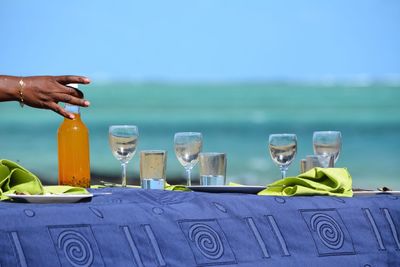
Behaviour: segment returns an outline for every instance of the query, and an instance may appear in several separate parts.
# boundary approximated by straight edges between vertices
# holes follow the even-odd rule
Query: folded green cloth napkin
[[[0,200],[10,199],[4,194],[25,194],[29,195],[56,194],[87,194],[88,192],[86,189],[78,187],[64,186],[43,186],[41,182],[38,177],[29,171],[18,164],[9,160],[3,159],[0,162]]]
[[[165,190],[174,191],[192,191],[184,185],[170,185],[167,183],[166,182]]]
[[[261,191],[257,194],[260,195],[294,196],[303,195],[326,195],[344,197],[353,197],[352,186],[352,179],[346,168],[314,168],[296,177],[288,177],[277,181],[267,186],[267,189]]]
[[[55,185],[51,186],[43,186],[44,190],[43,194],[86,194],[90,193],[84,188],[80,187],[75,187],[63,185]]]

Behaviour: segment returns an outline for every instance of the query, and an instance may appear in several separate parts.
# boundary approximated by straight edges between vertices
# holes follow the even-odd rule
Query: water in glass
[[[202,134],[194,132],[182,132],[180,133],[176,133],[174,137],[174,143],[175,153],[177,158],[180,163],[185,169],[187,173],[187,185],[191,185],[191,169],[197,164],[198,160],[199,153],[201,152],[202,146]]]
[[[213,186],[217,185],[220,186],[225,185],[225,176],[223,175],[200,175],[200,184],[204,186]]]
[[[297,136],[294,134],[271,134],[269,137],[269,149],[270,155],[273,161],[280,167],[282,178],[286,178],[286,172],[289,166],[295,157],[297,150]]]
[[[131,125],[114,125],[109,127],[109,142],[113,156],[120,161],[122,169],[122,186],[125,187],[126,185],[126,166],[128,162],[132,159],[136,151],[139,134],[137,126]]]
[[[313,133],[313,142],[314,154],[322,156],[321,163],[322,167],[328,167],[330,158],[332,155],[334,158],[334,163],[338,160],[341,148],[341,132],[337,131],[317,131]]]
[[[140,175],[141,185],[143,189],[164,189],[165,186],[166,170],[167,152],[163,150],[144,150],[146,151],[141,151],[140,156]]]

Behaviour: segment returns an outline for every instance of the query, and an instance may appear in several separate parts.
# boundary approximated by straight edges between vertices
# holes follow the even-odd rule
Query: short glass
[[[342,142],[341,131],[317,131],[313,133],[313,141],[314,155],[321,155],[321,163],[323,168],[331,167],[335,167],[330,165],[331,156],[335,157],[334,158],[334,165],[338,159],[341,149]]]
[[[227,164],[226,153],[210,152],[208,153],[199,153],[200,179],[200,184],[205,186],[224,185],[226,184],[226,166]]]
[[[320,155],[307,155],[305,160],[304,161],[301,171],[302,173],[307,171],[313,168],[318,167],[324,167],[325,159],[326,158]],[[334,165],[334,155],[331,155],[328,160],[328,166],[326,167],[332,168]]]
[[[141,187],[144,189],[165,189],[166,174],[166,170],[167,152],[163,150],[145,150],[140,152],[140,175]]]

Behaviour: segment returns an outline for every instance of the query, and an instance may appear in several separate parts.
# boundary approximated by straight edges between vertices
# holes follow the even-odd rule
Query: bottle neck
[[[73,119],[65,118],[65,120],[64,121],[68,123],[79,122],[83,121],[81,119],[80,110],[79,106],[77,106],[66,104],[65,107],[66,111],[70,112],[74,114],[74,118]]]
[[[70,112],[76,114],[80,114],[80,107],[75,105],[66,104],[65,106],[65,110],[68,112]]]
[[[72,119],[68,118],[64,118],[64,121],[62,122],[69,124],[83,123],[82,119],[81,118],[80,114],[73,114],[76,116]]]

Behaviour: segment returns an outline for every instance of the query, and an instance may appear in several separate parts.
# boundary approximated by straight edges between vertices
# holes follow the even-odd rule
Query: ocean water
[[[348,167],[355,187],[375,188],[383,185],[400,190],[400,86],[391,86],[383,84],[374,84],[366,86],[270,83],[197,84],[167,83],[120,83],[94,84],[82,88],[92,107],[82,110],[82,117],[90,132],[90,142],[92,178],[119,181],[120,165],[112,156],[108,143],[108,126],[115,124],[133,124],[138,126],[140,134],[138,151],[147,149],[168,150],[167,169],[167,182],[183,182],[184,173],[175,156],[173,148],[173,136],[176,131],[198,131],[204,134],[203,152],[227,152],[227,180],[250,185],[266,184],[280,178],[279,168],[272,163],[267,148],[268,135],[272,133],[296,133],[298,137],[298,154],[289,168],[288,175],[298,175],[300,168],[300,159],[312,153],[312,133],[316,130],[338,130],[342,132],[343,144],[337,167]],[[57,130],[63,118],[52,112],[25,107],[21,109],[17,102],[0,104],[0,157],[17,161],[40,176],[47,183],[57,183]],[[128,166],[128,183],[138,184],[139,159],[138,152]],[[198,182],[198,167],[194,168],[193,177]]]

